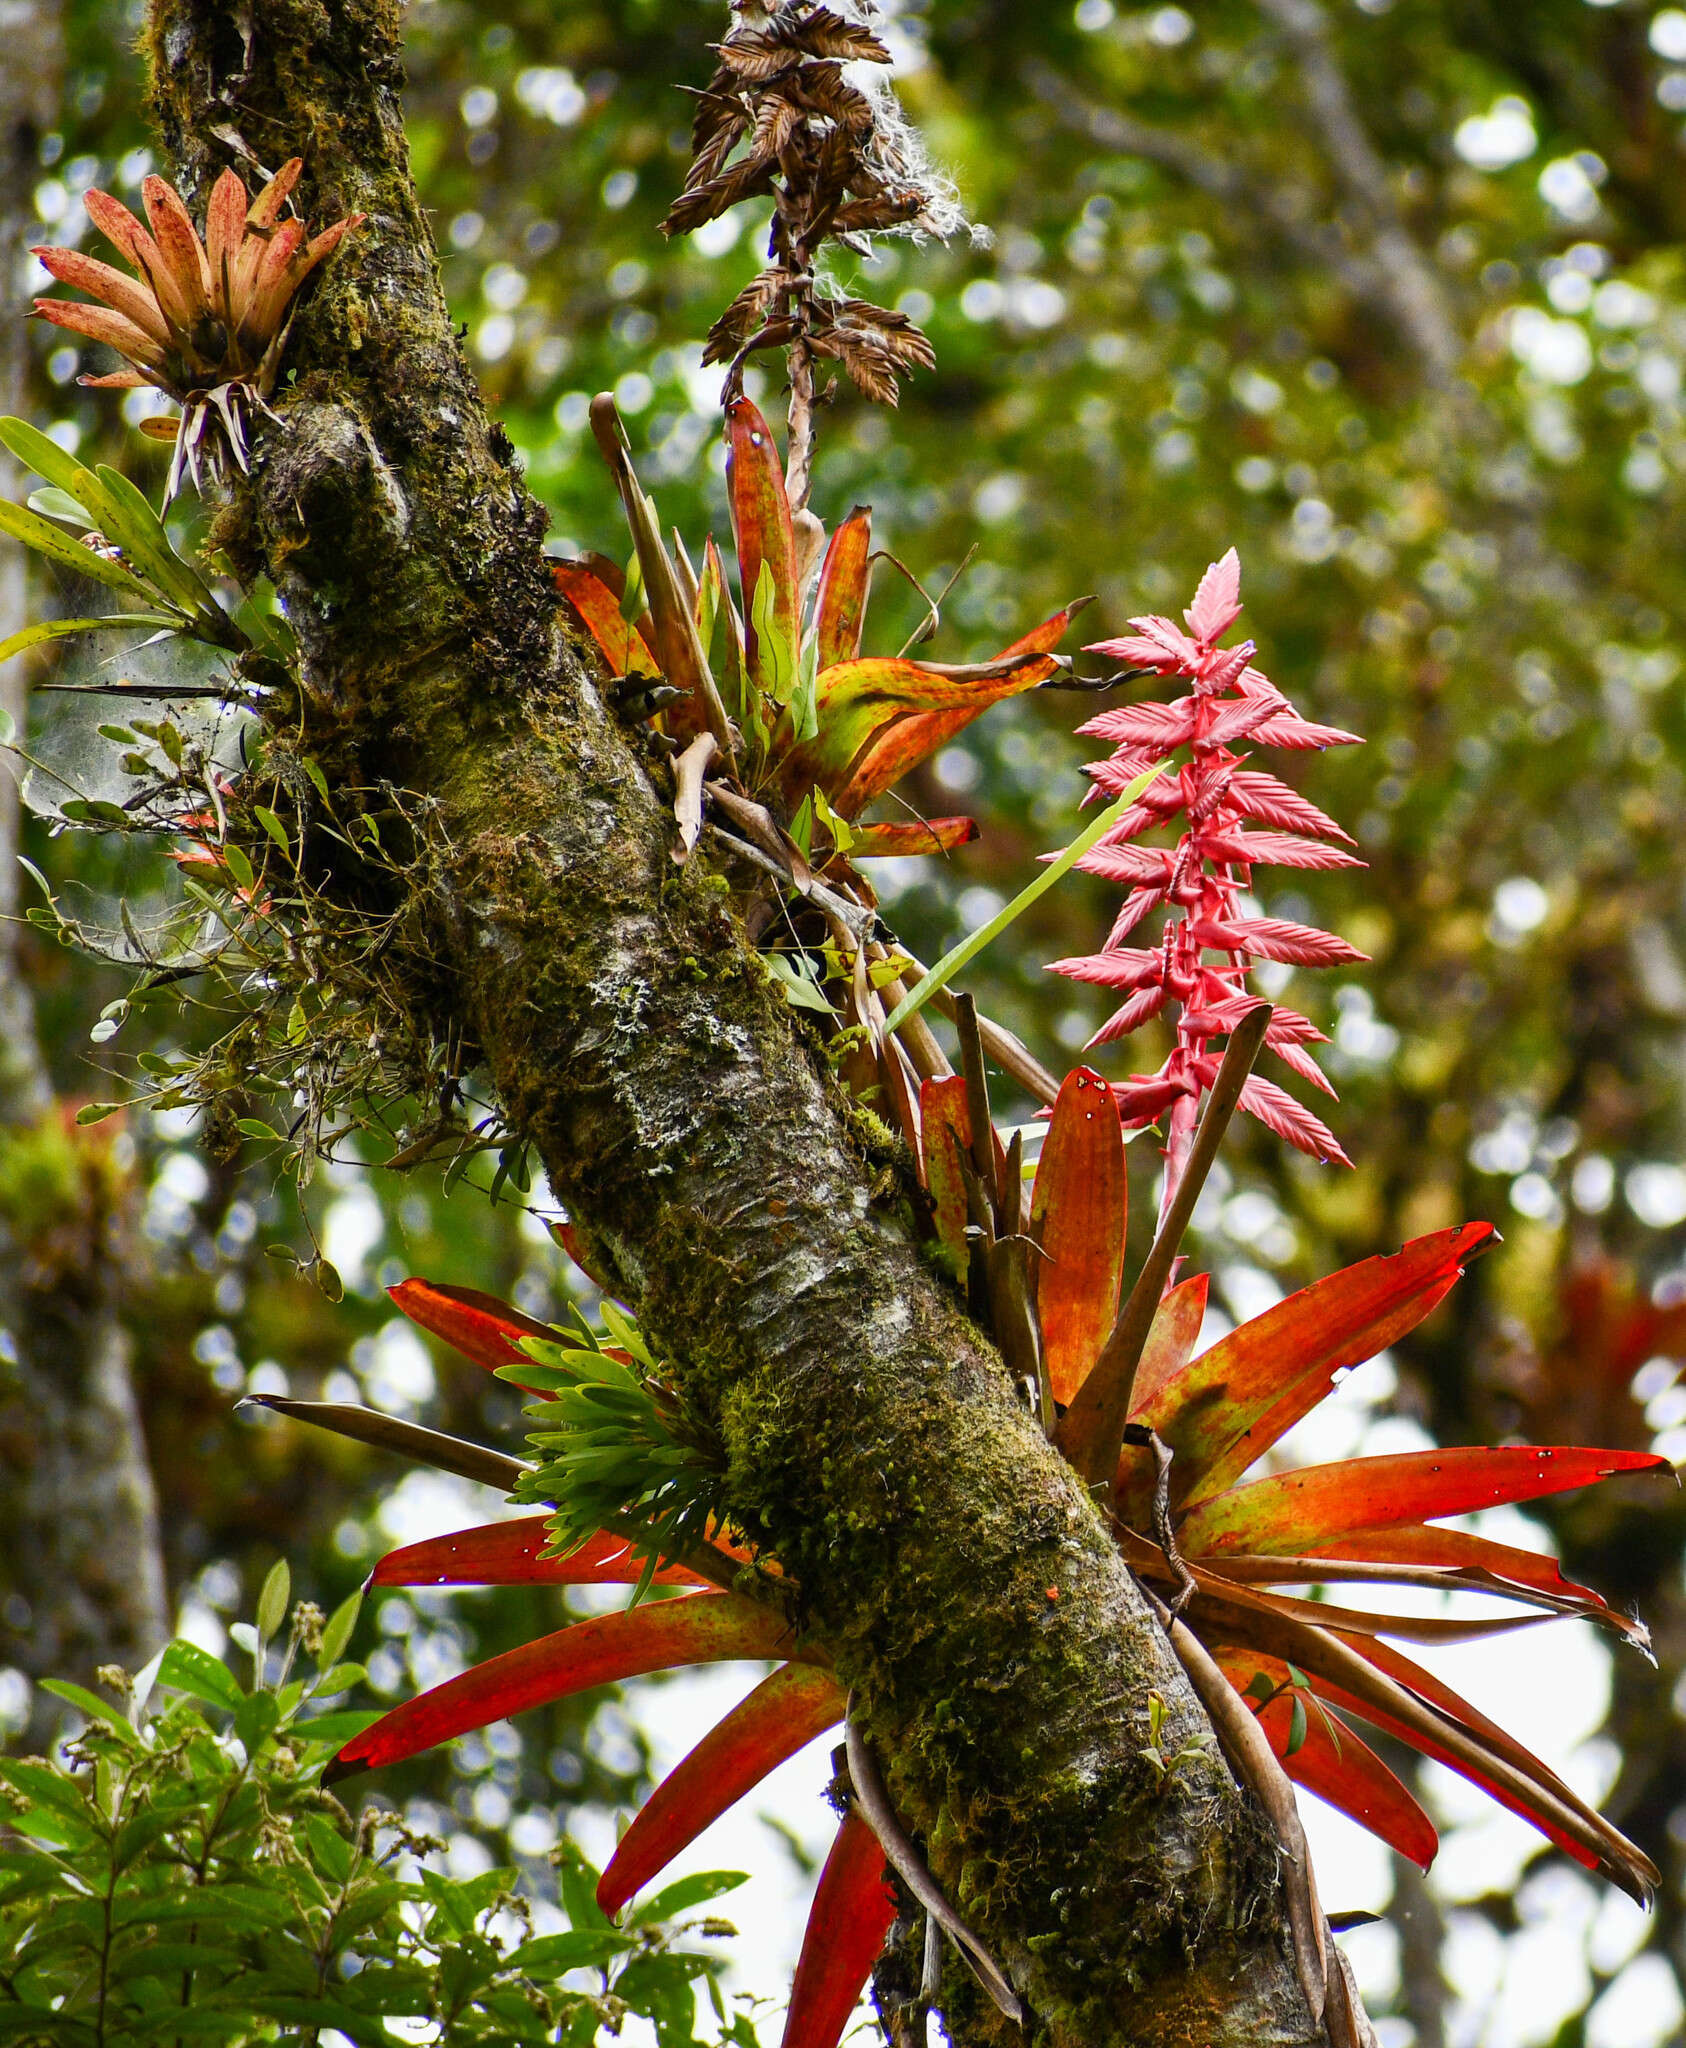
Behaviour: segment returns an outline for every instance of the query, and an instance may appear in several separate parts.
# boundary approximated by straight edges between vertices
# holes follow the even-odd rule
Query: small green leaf
[[[231,842],[221,848],[224,864],[240,889],[250,891],[254,883],[254,872],[250,860],[241,848]]]
[[[671,1919],[681,1913],[726,1894],[747,1882],[749,1873],[734,1871],[712,1871],[693,1874],[668,1886],[634,1909],[628,1917],[628,1925],[645,1926]]]
[[[85,507],[66,491],[55,486],[48,486],[30,493],[25,501],[30,509],[45,516],[74,522],[82,530],[93,529],[97,522]]]
[[[323,771],[314,758],[304,757],[301,765],[325,804],[329,801],[328,785]]]
[[[210,1704],[232,1710],[245,1698],[244,1692],[225,1665],[194,1644],[178,1639],[168,1647],[159,1670],[160,1683]]]
[[[286,830],[276,813],[263,806],[254,806],[253,815],[259,824],[284,855],[290,853],[290,844]]]
[[[1296,1693],[1292,1701],[1289,1731],[1285,1754],[1291,1758],[1304,1746],[1308,1730],[1307,1715],[1303,1699]]]
[[[242,1135],[260,1141],[273,1141],[278,1135],[270,1125],[259,1119],[251,1118],[236,1119],[236,1129]]]
[[[124,1105],[120,1103],[96,1103],[83,1104],[76,1112],[75,1123],[80,1126],[86,1126],[98,1123],[123,1109]]]
[[[317,1655],[319,1669],[326,1673],[338,1661],[351,1637],[362,1603],[362,1592],[354,1593],[337,1608],[324,1627],[321,1645]]]
[[[286,1559],[280,1559],[271,1567],[259,1596],[256,1611],[256,1625],[260,1636],[268,1640],[277,1636],[286,1618],[291,1589],[290,1572]]]

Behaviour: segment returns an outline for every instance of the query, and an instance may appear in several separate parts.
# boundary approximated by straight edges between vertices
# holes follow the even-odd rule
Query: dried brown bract
[[[965,225],[950,188],[934,174],[888,87],[890,52],[873,29],[871,0],[856,0],[847,12],[802,0],[736,1],[733,28],[717,47],[721,64],[698,100],[693,133],[693,161],[682,192],[662,225],[667,234],[689,233],[748,198],[771,196],[776,204],[767,267],[727,308],[708,335],[704,361],[728,365],[725,399],[738,395],[745,361],[757,351],[783,347],[791,353],[789,492],[797,510],[805,504],[811,456],[815,358],[835,360],[867,398],[894,405],[902,375],[935,362],[929,340],[904,316],[859,299],[830,297],[816,283],[816,262],[828,241],[866,254],[864,237],[883,232],[950,234]]]

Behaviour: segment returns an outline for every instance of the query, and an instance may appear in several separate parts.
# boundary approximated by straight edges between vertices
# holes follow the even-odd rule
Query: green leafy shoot
[[[312,1711],[311,1703],[362,1674],[337,1662],[357,1616],[355,1596],[329,1622],[308,1602],[294,1606],[277,1672],[244,1687],[225,1663],[190,1642],[176,1640],[135,1678],[113,1667],[99,1674],[113,1698],[57,1680],[45,1684],[84,1724],[52,1757],[0,1757],[0,2041],[57,2048],[133,2048],[174,2041],[252,2048],[265,2041],[308,2042],[330,2027],[360,2044],[389,2041],[390,2025],[461,2048],[587,2048],[631,2012],[650,2022],[664,2048],[697,2048],[695,1986],[705,1986],[725,2040],[757,2048],[748,2012],[730,2010],[719,1980],[725,1959],[693,1945],[734,1931],[723,1921],[679,1917],[735,1888],[738,1872],[699,1873],[656,1895],[620,1930],[595,1906],[598,1873],[569,1840],[552,1855],[569,1927],[536,1935],[514,1870],[494,1869],[462,1881],[430,1866],[445,1846],[374,1806],[355,1817],[319,1784],[323,1764],[375,1714]],[[254,1621],[236,1627],[252,1645],[280,1636],[290,1587],[283,1563],[266,1580]],[[315,1671],[290,1676],[301,1655]]]
[[[32,625],[0,642],[0,661],[63,632],[153,625],[236,653],[248,647],[247,635],[230,618],[201,574],[177,553],[158,514],[131,481],[105,465],[91,472],[32,424],[14,417],[0,417],[0,443],[21,463],[47,480],[46,487],[31,494],[28,509],[0,503],[0,529],[49,559],[140,601],[145,608],[137,613]],[[74,538],[54,521],[67,521],[82,531]]]
[[[644,1596],[663,1558],[678,1560],[706,1544],[717,1509],[722,1458],[681,1413],[636,1325],[614,1302],[602,1302],[606,1339],[581,1324],[578,1346],[527,1338],[521,1343],[528,1362],[498,1369],[498,1376],[547,1397],[526,1411],[538,1424],[528,1439],[537,1455],[535,1469],[521,1481],[515,1498],[553,1506],[548,1555],[566,1556],[606,1527],[626,1534],[643,1565],[633,1604]]]

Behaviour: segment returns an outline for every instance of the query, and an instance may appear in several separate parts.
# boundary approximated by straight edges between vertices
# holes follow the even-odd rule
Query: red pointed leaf
[[[1454,1693],[1393,1648],[1372,1637],[1351,1637],[1291,1619],[1208,1602],[1199,1627],[1204,1639],[1292,1660],[1311,1680],[1314,1693],[1460,1773],[1535,1826],[1588,1867],[1600,1869],[1637,1898],[1657,1881],[1653,1866],[1530,1752]]]
[[[951,851],[974,841],[979,835],[978,822],[968,815],[904,821],[877,822],[854,826],[855,837],[848,856],[852,860],[915,856]]]
[[[789,1631],[775,1614],[730,1595],[698,1593],[584,1620],[485,1662],[397,1708],[347,1744],[328,1768],[327,1780],[400,1761],[468,1731],[591,1688],[662,1669],[730,1659],[767,1659],[789,1654]]]
[[[1292,1717],[1292,1698],[1286,1690],[1257,1715],[1289,1778],[1334,1806],[1427,1871],[1438,1849],[1438,1834],[1422,1806],[1382,1759],[1344,1722],[1339,1726],[1339,1748],[1318,1710],[1308,1709],[1304,1741],[1291,1757],[1287,1753]],[[1254,1675],[1261,1672],[1275,1685],[1286,1685],[1290,1676],[1285,1662],[1259,1654],[1229,1652],[1217,1659],[1231,1682],[1242,1694]]]
[[[558,560],[551,569],[557,589],[597,645],[612,676],[634,675],[658,678],[661,672],[638,630],[623,617],[618,599],[598,576],[578,562]]]
[[[882,1848],[857,1809],[850,1809],[825,1864],[813,1902],[794,1979],[781,2048],[836,2048],[896,1915],[895,1899],[887,1880]]]
[[[1189,1556],[1217,1557],[1230,1550],[1269,1555],[1299,1552],[1350,1533],[1463,1514],[1502,1503],[1515,1503],[1573,1489],[1625,1472],[1673,1472],[1667,1460],[1648,1453],[1577,1448],[1512,1446],[1495,1448],[1459,1447],[1351,1460],[1280,1473],[1235,1488],[1194,1508],[1180,1524],[1179,1543]]]
[[[1448,1766],[1530,1824],[1586,1868],[1603,1871],[1633,1897],[1641,1897],[1657,1876],[1649,1862],[1574,1794],[1545,1764],[1462,1698],[1394,1648],[1372,1640],[1348,1644],[1379,1670],[1491,1749],[1493,1754],[1540,1788],[1545,1797],[1535,1801],[1525,1789],[1483,1769],[1453,1745],[1440,1745],[1426,1729],[1392,1716],[1372,1700],[1313,1674],[1317,1694],[1364,1718],[1381,1731],[1404,1741],[1423,1755]],[[1582,1823],[1578,1830],[1562,1824],[1570,1816]]]
[[[1117,1316],[1123,1270],[1127,1205],[1125,1153],[1118,1113],[1107,1081],[1081,1066],[1067,1076],[1057,1097],[1035,1177],[1031,1218],[1045,1257],[1037,1264],[1037,1298],[1050,1383],[1055,1401],[1068,1406],[1096,1361]]]
[[[755,595],[763,563],[768,568],[773,586],[774,614],[794,656],[799,643],[797,570],[792,520],[776,443],[764,417],[750,400],[740,397],[727,406],[727,483],[736,544],[748,664],[757,672],[758,651],[753,620]]]
[[[1372,1258],[1306,1288],[1241,1326],[1169,1381],[1141,1420],[1156,1428],[1177,1453],[1174,1483],[1191,1506],[1230,1486],[1263,1452],[1328,1394],[1338,1374],[1367,1360],[1417,1325],[1453,1285],[1467,1260],[1492,1240],[1491,1225],[1475,1224],[1418,1238],[1393,1256]]]
[[[871,507],[856,506],[831,537],[820,573],[815,600],[815,624],[818,671],[858,657],[871,574]]]
[[[969,1265],[965,1233],[968,1219],[967,1195],[959,1161],[971,1151],[971,1124],[963,1076],[922,1080],[920,1087],[920,1113],[925,1183],[935,1205],[935,1228],[945,1263],[956,1278],[963,1278]]]
[[[382,1557],[369,1579],[370,1586],[392,1586],[637,1583],[644,1564],[624,1537],[601,1532],[568,1557],[542,1557],[548,1538],[548,1516],[538,1515],[487,1524],[405,1546]],[[680,1566],[666,1566],[657,1571],[653,1584],[699,1587],[707,1582]]]
[[[815,1736],[842,1719],[847,1694],[828,1671],[791,1662],[767,1678],[666,1777],[636,1815],[600,1880],[596,1896],[603,1911],[612,1915],[718,1817]]]
[[[606,1271],[594,1256],[588,1241],[575,1223],[568,1220],[547,1224],[550,1234],[574,1264],[601,1292],[614,1295],[617,1290]]]
[[[1132,1419],[1146,1417],[1153,1408],[1161,1389],[1186,1367],[1201,1333],[1208,1301],[1209,1275],[1196,1274],[1178,1284],[1161,1300],[1138,1366],[1133,1389]]]
[[[1555,1598],[1603,1609],[1608,1605],[1599,1593],[1564,1577],[1555,1558],[1449,1528],[1410,1525],[1386,1530],[1371,1530],[1331,1543],[1318,1545],[1313,1555],[1321,1559],[1418,1566],[1477,1573]]]
[[[405,1316],[445,1342],[472,1362],[491,1370],[522,1362],[526,1355],[519,1349],[522,1339],[534,1336],[552,1344],[565,1341],[558,1331],[531,1318],[497,1298],[477,1290],[410,1278],[386,1290]]]

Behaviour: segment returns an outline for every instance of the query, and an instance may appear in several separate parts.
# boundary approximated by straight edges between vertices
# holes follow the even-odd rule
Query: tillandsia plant
[[[87,214],[138,275],[133,278],[76,249],[42,246],[32,252],[55,278],[89,293],[99,304],[46,298],[34,302],[38,317],[111,346],[131,367],[78,381],[105,388],[155,387],[182,407],[178,420],[144,422],[143,430],[175,443],[165,498],[173,497],[186,473],[200,484],[200,454],[213,419],[235,463],[247,469],[247,418],[274,393],[293,304],[305,280],[364,216],[349,214],[311,238],[302,220],[281,217],[304,166],[294,157],[268,181],[254,200],[237,171],[224,170],[209,196],[203,241],[178,191],[155,174],[144,178],[141,194],[151,233],[120,201],[96,189],[83,195]]]
[[[1182,1663],[1236,1775],[1256,1793],[1279,1840],[1303,1992],[1337,2048],[1362,2039],[1353,1995],[1319,1902],[1292,1787],[1314,1791],[1425,1868],[1438,1849],[1433,1822],[1359,1730],[1361,1726],[1447,1765],[1639,1900],[1658,1882],[1650,1860],[1505,1731],[1394,1645],[1453,1643],[1579,1616],[1648,1654],[1646,1630],[1542,1556],[1443,1522],[1668,1464],[1642,1451],[1517,1446],[1457,1448],[1271,1470],[1273,1449],[1343,1378],[1421,1324],[1495,1235],[1484,1222],[1436,1232],[1316,1282],[1199,1352],[1209,1280],[1172,1277],[1194,1201],[1276,1015],[1233,959],[1209,971],[1201,956],[1253,952],[1229,896],[1220,920],[1190,857],[1182,906],[1210,916],[1193,939],[1197,973],[1221,972],[1228,1048],[1209,1074],[1204,1046],[1187,1067],[1206,1101],[1144,1263],[1126,1274],[1126,1124],[1141,1121],[1143,1098],[1081,1066],[1060,1085],[1028,1190],[1019,1132],[1006,1143],[991,1121],[982,1041],[969,997],[956,999],[961,1072],[926,1076],[909,1108],[932,1256],[959,1284],[1053,1439],[1084,1479]],[[577,1622],[400,1705],[344,1746],[329,1777],[379,1768],[507,1714],[604,1682],[668,1667],[729,1659],[779,1659],[779,1667],[676,1768],[631,1824],[598,1889],[603,1910],[615,1913],[705,1827],[813,1736],[842,1720],[847,1762],[835,1789],[845,1816],[815,1896],[784,2037],[787,2048],[833,2048],[893,1926],[926,1917],[928,1967],[919,1998],[940,2003],[940,1952],[950,1943],[1005,2013],[1024,2019],[1014,1988],[938,1887],[891,1803],[825,1641],[803,1630],[801,1588],[719,1516],[717,1452],[686,1429],[662,1368],[621,1308],[605,1303],[606,1333],[583,1344],[475,1291],[413,1279],[391,1290],[402,1312],[481,1366],[538,1393],[535,1465],[372,1414],[270,1399],[265,1405],[480,1479],[552,1509],[397,1550],[376,1567],[371,1584],[624,1583],[636,1589],[629,1609]],[[1328,1597],[1347,1584],[1487,1595],[1507,1605],[1491,1618],[1388,1612]],[[1194,609],[1199,661],[1221,674],[1215,641],[1233,618],[1238,577],[1232,556],[1211,570]],[[1226,890],[1243,860],[1234,826],[1195,839]],[[1187,1758],[1164,1754],[1151,1696],[1142,1735],[1163,1783]],[[1194,786],[1189,809],[1211,816],[1210,786]],[[885,1976],[878,1989],[888,2019],[901,1993]],[[1269,722],[1294,716],[1254,687]]]

